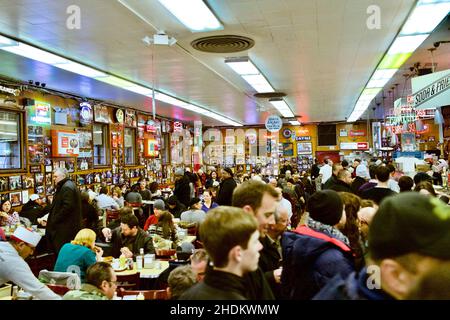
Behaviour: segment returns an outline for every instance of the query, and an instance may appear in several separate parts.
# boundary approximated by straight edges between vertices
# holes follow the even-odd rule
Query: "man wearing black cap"
[[[232,198],[233,192],[237,185],[234,179],[233,178],[233,173],[231,169],[229,168],[223,168],[222,171],[222,175],[221,173],[222,180],[220,184],[220,188],[217,196],[217,200],[216,202],[220,205],[231,206],[232,204]]]
[[[366,268],[357,273],[353,273],[347,277],[335,277],[314,299],[341,300],[372,300],[405,299],[411,290],[424,274],[433,268],[450,261],[450,208],[438,199],[411,192],[406,192],[384,200],[374,217],[369,230],[368,244],[369,248],[369,257]]]
[[[167,203],[168,207],[168,211],[175,217],[173,218],[180,218],[182,212],[184,212],[186,208],[183,204],[179,202],[177,197],[174,195],[173,195],[168,198]]]
[[[341,221],[343,214],[343,203],[337,192],[333,190],[325,190],[314,193],[309,200],[307,208],[310,216],[306,224],[300,225],[292,232],[284,232],[282,240],[283,270],[281,277],[282,290],[285,298],[295,300],[310,299],[336,275],[347,276],[354,271],[352,252],[347,238],[335,227]]]

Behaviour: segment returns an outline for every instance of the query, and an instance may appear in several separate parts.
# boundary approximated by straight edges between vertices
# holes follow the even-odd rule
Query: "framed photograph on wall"
[[[312,143],[310,142],[298,142],[297,145],[297,153],[298,155],[307,154],[312,154]]]
[[[44,183],[44,175],[42,173],[39,173],[35,174],[35,183],[36,187],[42,186]]]
[[[22,203],[22,192],[11,192],[10,194],[10,198],[11,206],[20,206]]]
[[[0,177],[0,192],[6,191],[10,190],[8,188],[8,177]]]
[[[22,189],[22,185],[21,176],[10,176],[9,179],[9,190],[18,190]]]
[[[23,189],[27,189],[34,188],[34,178],[32,176],[24,175],[23,174],[22,179]]]

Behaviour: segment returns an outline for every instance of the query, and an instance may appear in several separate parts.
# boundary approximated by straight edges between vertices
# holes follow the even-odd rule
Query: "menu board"
[[[52,139],[53,157],[70,157],[79,155],[79,147],[80,143],[78,133],[72,131],[56,130],[52,130]]]

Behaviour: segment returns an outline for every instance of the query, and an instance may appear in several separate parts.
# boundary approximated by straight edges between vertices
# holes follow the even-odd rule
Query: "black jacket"
[[[179,300],[247,300],[246,285],[243,278],[240,277],[231,273],[215,270],[211,268],[207,268],[204,281],[198,283],[182,294]]]
[[[265,273],[265,277],[271,288],[273,293],[277,297],[281,297],[281,289],[280,285],[276,283],[274,276],[273,271],[281,267],[282,262],[280,253],[276,244],[270,240],[268,236],[259,239],[264,248],[260,252],[259,265],[260,269]]]
[[[332,188],[336,185],[338,181],[337,176],[336,177],[333,173],[332,176],[323,184],[323,188],[321,189],[334,189]]]
[[[182,212],[186,211],[186,206],[179,202],[178,202],[175,208],[174,206],[173,210],[172,208],[168,207],[168,211],[175,217],[173,218],[180,218]]]
[[[96,207],[89,203],[84,201],[83,200],[81,204],[82,216],[82,228],[88,228],[92,230],[97,230],[99,222],[99,215],[98,215]]]
[[[135,237],[125,237],[121,234],[121,230],[120,226],[112,231],[112,236],[111,242],[112,244],[112,256],[117,259],[121,254],[120,249],[123,247],[128,247],[135,257],[140,252],[140,248],[144,248],[144,254],[154,254],[155,250],[153,244],[153,238],[140,228],[138,228],[138,231]]]
[[[185,205],[187,207],[189,206],[190,202],[190,197],[191,191],[189,183],[190,183],[189,179],[187,176],[183,176],[183,177],[175,182],[175,188],[173,192],[176,197],[177,197],[178,201]]]
[[[41,216],[45,215],[44,208],[34,201],[30,200],[25,204],[24,204],[21,211],[20,212],[20,217],[24,217],[30,220],[31,224],[36,225],[34,224],[38,224],[37,219],[43,217]]]
[[[340,180],[336,180],[338,181],[329,189],[336,191],[337,192],[344,192],[353,193],[353,191],[349,185],[344,182]]]
[[[53,202],[50,211],[47,222],[46,233],[51,244],[56,253],[59,253],[60,248],[66,243],[70,242],[81,228],[81,204],[80,193],[74,182],[68,178],[65,178],[57,184]]]
[[[219,205],[230,206],[232,205],[232,195],[234,190],[237,186],[236,181],[231,177],[224,180],[220,183],[220,189],[219,189],[216,201]]]
[[[267,280],[263,271],[258,267],[257,271],[250,272],[244,275],[244,279],[248,293],[248,298],[251,300],[274,300],[275,298],[271,288]]]

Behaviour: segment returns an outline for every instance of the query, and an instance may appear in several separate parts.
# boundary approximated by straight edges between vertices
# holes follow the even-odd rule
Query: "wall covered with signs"
[[[163,145],[162,138],[161,120],[154,121],[151,116],[136,110],[98,104],[91,105],[87,102],[33,90],[28,90],[16,95],[8,93],[0,96],[2,104],[7,99],[15,100],[15,105],[0,105],[0,186],[0,198],[12,200],[13,206],[20,206],[28,201],[30,195],[36,193],[44,196],[53,194],[55,190],[53,179],[53,170],[63,166],[81,189],[90,188],[97,192],[102,185],[117,185],[136,182],[139,177],[147,177],[164,185],[169,182],[163,174],[160,150]]]

